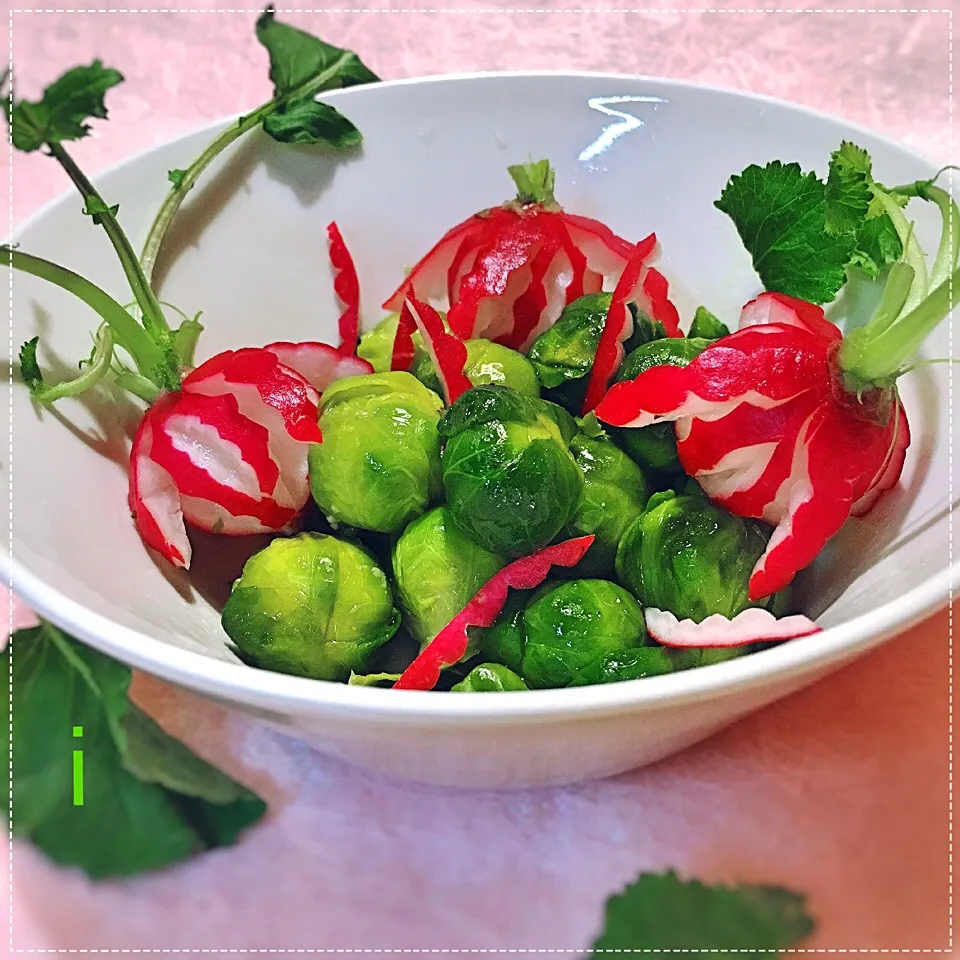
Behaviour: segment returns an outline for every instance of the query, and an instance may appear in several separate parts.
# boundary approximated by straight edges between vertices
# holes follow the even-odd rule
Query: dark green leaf
[[[766,289],[781,292],[820,304],[831,301],[845,282],[845,268],[854,250],[854,237],[847,235],[831,236],[825,230],[825,186],[813,173],[803,174],[799,165],[774,161],[763,167],[752,165],[730,180],[715,205],[731,217]]]
[[[206,848],[233,842],[241,831],[261,817],[265,808],[261,800],[191,753],[128,702],[129,669],[70,638],[50,624],[19,631],[13,636],[13,745],[14,833],[29,838],[55,862],[80,867],[94,878],[135,874],[170,865]],[[73,750],[83,751],[83,804],[74,805]],[[0,736],[0,762],[9,763],[8,736]],[[1,777],[0,802],[7,809],[9,784]],[[10,646],[0,657],[0,672],[9,668]],[[81,739],[71,735],[77,725],[83,729]]]
[[[109,207],[99,196],[92,195],[87,197],[87,204],[83,211],[84,214],[92,217],[94,223],[100,225],[103,223],[105,214],[115,217],[119,209],[119,203]]]
[[[788,890],[771,886],[707,886],[697,881],[683,882],[672,871],[662,875],[643,874],[621,893],[607,901],[605,929],[593,945],[592,957],[601,960],[613,951],[625,953],[656,950],[663,960],[694,960],[713,956],[710,951],[723,950],[726,957],[753,960],[759,956],[775,956],[778,951],[795,945],[812,932],[814,924],[805,911],[805,898]]]
[[[871,181],[871,163],[868,153],[845,140],[839,149],[832,154],[825,191],[825,228],[831,235],[854,234],[859,230],[872,200]]]
[[[169,181],[175,188],[179,189],[182,185],[187,172],[186,170],[182,169],[169,170],[167,175]]]
[[[21,345],[19,355],[21,375],[23,380],[32,392],[37,390],[45,385],[37,359],[38,337],[35,337]]]
[[[882,268],[896,261],[902,255],[902,245],[891,220],[876,200],[869,153],[848,141],[844,141],[831,157],[828,178],[825,189],[825,225],[827,232],[834,235],[847,234],[856,237],[856,244],[849,263],[862,269],[872,277],[876,277]]]
[[[268,135],[279,142],[313,144],[327,144],[340,150],[358,145],[362,139],[361,133],[351,122],[332,106],[309,99],[292,102],[264,119],[263,128]]]
[[[8,112],[8,121],[11,125],[13,145],[20,150],[31,153],[46,144],[83,138],[90,130],[85,121],[91,118],[105,119],[108,114],[103,100],[106,91],[123,81],[122,75],[115,70],[103,67],[101,61],[95,60],[91,65],[72,68],[45,89],[42,99],[36,102],[19,101]]]
[[[889,216],[885,214],[881,216],[864,220],[857,234],[857,245],[851,258],[851,265],[858,267],[874,279],[882,268],[899,260],[903,252],[902,244]]]
[[[274,97],[278,99],[294,93],[306,84],[317,81],[310,93],[379,81],[378,77],[363,65],[355,53],[332,46],[307,33],[276,21],[271,6],[258,19],[256,26],[256,37],[267,50],[270,58],[270,78],[274,85]]]

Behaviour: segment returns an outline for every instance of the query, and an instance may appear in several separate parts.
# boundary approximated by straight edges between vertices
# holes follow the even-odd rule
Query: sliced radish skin
[[[621,365],[624,355],[623,343],[630,337],[634,326],[628,304],[643,296],[643,285],[648,269],[648,261],[656,253],[657,243],[655,234],[651,234],[633,248],[631,256],[617,283],[597,348],[594,364],[591,370],[581,414],[581,417],[594,410],[604,397],[610,381]]]
[[[301,374],[282,363],[274,352],[260,348],[245,348],[234,351],[226,351],[211,358],[184,378],[182,388],[185,395],[196,394],[213,395],[206,386],[212,379],[221,378],[226,388],[215,395],[225,395],[231,392],[230,384],[255,386],[264,405],[271,407],[281,413],[288,433],[296,440],[321,443],[322,438],[317,424],[319,415],[319,394]]]
[[[674,648],[728,648],[768,641],[783,641],[822,632],[821,627],[804,615],[794,615],[778,618],[768,611],[758,608],[748,608],[731,619],[719,614],[710,615],[698,624],[691,619],[679,620],[672,612],[653,608],[645,608],[644,613],[648,634],[663,646]]]
[[[441,317],[432,307],[409,296],[404,303],[401,319],[406,313],[412,318],[421,335],[439,376],[447,404],[452,405],[463,393],[472,388],[472,384],[464,372],[467,359],[467,348],[461,339],[446,331]]]
[[[319,394],[323,393],[331,383],[341,378],[372,373],[374,369],[369,362],[357,356],[344,354],[330,345],[322,342],[276,342],[267,345],[263,349],[275,355],[282,365],[291,369],[307,380]]]
[[[354,263],[336,222],[331,222],[327,228],[329,243],[329,258],[334,271],[334,290],[344,306],[344,310],[338,321],[338,327],[341,339],[340,352],[347,356],[355,354],[359,339],[359,281]]]
[[[192,557],[192,548],[186,532],[178,491],[171,475],[150,459],[153,437],[153,422],[149,410],[139,425],[133,444],[130,463],[128,504],[138,531],[145,543],[177,568],[188,568]],[[170,403],[169,398],[161,398],[153,408],[161,410]]]

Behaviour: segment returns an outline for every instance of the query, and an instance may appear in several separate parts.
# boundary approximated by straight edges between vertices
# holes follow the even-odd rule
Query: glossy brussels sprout
[[[400,624],[387,576],[367,551],[356,545],[328,535],[304,533],[292,538],[276,539],[248,560],[224,607],[221,622],[226,633],[249,660],[266,669],[329,681],[345,681],[352,672],[365,673],[376,650],[393,636]]]
[[[389,372],[391,367],[394,343],[399,322],[399,314],[393,313],[385,317],[377,326],[361,335],[356,353],[371,364],[375,373]],[[412,337],[415,349],[414,362],[429,357],[423,345],[422,338],[418,331]]]
[[[531,688],[554,688],[615,681],[655,673],[670,672],[670,659],[661,648],[646,647],[647,638],[642,609],[630,593],[611,581],[596,579],[581,579],[552,584],[538,590],[528,604],[523,614],[525,641],[520,674]]]
[[[581,433],[572,441],[570,449],[584,476],[585,488],[578,509],[563,531],[563,538],[593,534],[596,538],[583,559],[571,571],[576,576],[613,576],[616,550],[624,531],[645,509],[649,492],[646,478],[637,464],[600,430],[595,437]]]
[[[769,606],[769,599],[759,604],[751,603],[748,594],[748,583],[752,569],[764,551],[769,537],[769,528],[759,521],[737,517],[701,496],[693,495],[678,496],[669,491],[652,496],[646,511],[628,529],[621,540],[616,559],[617,578],[646,606],[669,611],[680,619],[690,618],[698,623],[713,613],[731,618],[750,606]]]
[[[539,336],[530,347],[528,356],[549,399],[576,413],[580,410],[585,395],[588,375],[593,365],[600,338],[611,302],[612,293],[597,293],[580,297],[565,308],[555,324]],[[634,330],[625,347],[628,351],[645,342],[665,335],[661,324],[652,325],[644,316],[639,318],[635,307],[631,305],[635,320]]]
[[[658,473],[670,476],[683,473],[678,457],[673,423],[659,423],[640,428],[610,428],[610,434],[623,449],[640,464]],[[686,366],[710,344],[708,339],[665,338],[641,345],[626,356],[616,376],[617,382],[634,379],[649,368],[662,365]]]
[[[386,533],[398,533],[413,519],[441,496],[439,423],[442,400],[407,372],[388,372],[340,379],[329,386],[321,399],[320,426],[324,442],[311,447],[309,454],[310,484],[314,499],[331,523]]]
[[[530,690],[528,686],[516,673],[501,664],[495,663],[487,663],[475,666],[463,680],[451,687],[451,691],[464,692],[496,692]]]
[[[429,641],[473,598],[476,592],[505,565],[505,559],[474,542],[453,523],[448,506],[441,506],[414,520],[398,539],[394,548],[392,563],[398,602],[404,614],[404,626],[422,647]]]
[[[461,395],[442,418],[438,431],[446,441],[442,457],[443,483],[452,518],[471,538],[494,553],[514,557],[530,554],[550,543],[578,509],[584,485],[583,477],[567,447],[555,414],[545,402],[526,397],[507,387],[487,385],[472,388]]]
[[[466,340],[467,360],[463,370],[473,385],[496,384],[508,386],[527,396],[538,398],[540,394],[540,384],[529,360],[519,352],[485,339]],[[424,350],[416,355],[410,370],[424,385],[438,394],[442,394],[442,387],[432,359]]]

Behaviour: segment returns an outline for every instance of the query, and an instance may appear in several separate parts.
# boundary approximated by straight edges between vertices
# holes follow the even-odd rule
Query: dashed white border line
[[[8,890],[9,934],[8,947],[13,952],[13,882],[12,875],[13,853],[13,805],[14,801],[13,778],[13,615],[14,608],[12,564],[8,580],[8,714],[10,722],[8,733],[8,771],[9,783],[8,806],[8,853],[9,865]],[[8,376],[8,466],[7,470],[8,494],[8,554],[12,559],[13,551],[13,366],[14,348],[13,299],[14,271],[11,267],[8,271],[9,322],[8,354],[10,361]],[[13,149],[12,125],[8,124],[8,192],[9,198],[8,221],[8,236],[12,238],[14,223],[13,192]],[[8,110],[13,110],[13,13],[11,9],[8,19],[9,34],[8,91]]]
[[[200,948],[13,948],[13,737],[12,718],[13,692],[13,583],[10,575],[8,690],[11,721],[9,732],[9,794],[8,827],[9,874],[8,902],[9,916],[9,952],[15,954],[451,954],[582,954],[591,948]],[[953,8],[900,9],[874,8],[805,9],[799,8],[762,9],[573,7],[567,8],[289,8],[287,13],[368,14],[561,14],[674,13],[727,14],[948,14],[948,100],[949,122],[948,155],[948,190],[953,195]],[[811,953],[826,954],[952,954],[954,939],[953,870],[953,676],[954,594],[952,582],[949,587],[948,632],[948,946],[944,948],[789,948],[775,951],[784,954]],[[263,7],[251,8],[128,8],[124,9],[40,8],[11,8],[9,12],[9,60],[8,67],[9,107],[13,105],[13,20],[15,14],[161,14],[168,13],[199,14],[221,13],[260,14]],[[707,953],[771,953],[768,949],[694,948],[600,948],[591,952],[609,954]],[[13,555],[13,363],[8,373],[9,404],[8,463],[9,555]],[[953,427],[954,363],[948,369],[948,503],[954,503],[954,432]],[[12,237],[14,224],[12,131],[8,130],[9,167],[8,172],[8,235]],[[8,271],[9,309],[9,357],[14,357],[13,308],[13,268]],[[949,563],[953,563],[953,511],[948,512],[948,539]],[[954,317],[948,321],[948,356],[953,357]],[[953,304],[953,271],[949,276],[949,302]],[[952,238],[953,212],[950,208],[948,228]]]

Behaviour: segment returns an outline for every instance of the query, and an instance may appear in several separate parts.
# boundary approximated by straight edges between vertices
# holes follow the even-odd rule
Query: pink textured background
[[[94,886],[74,872],[54,869],[28,846],[14,845],[13,945],[20,950],[179,949],[184,956],[205,948],[548,949],[574,955],[595,933],[604,899],[641,870],[671,868],[709,880],[776,881],[807,892],[820,927],[808,947],[898,950],[942,949],[948,946],[948,619],[945,612],[820,684],[747,719],[711,741],[651,768],[601,783],[520,794],[471,794],[393,783],[330,761],[259,724],[142,675],[135,680],[136,697],[168,730],[261,792],[270,801],[271,817],[240,844],[156,876]],[[575,68],[686,77],[795,100],[869,125],[944,163],[948,157],[948,13],[940,12],[829,13],[567,12],[491,4],[481,12],[323,12],[285,11],[286,18],[339,45],[352,47],[384,78],[459,70]],[[89,173],[223,114],[249,109],[269,95],[264,56],[253,37],[254,9],[243,12],[14,13],[12,47],[19,95],[31,96],[64,68],[97,56],[124,72],[128,82],[110,95],[111,122],[74,151]],[[66,188],[61,172],[44,158],[16,156],[11,207],[14,224]],[[9,200],[7,170],[1,170],[0,208]]]

